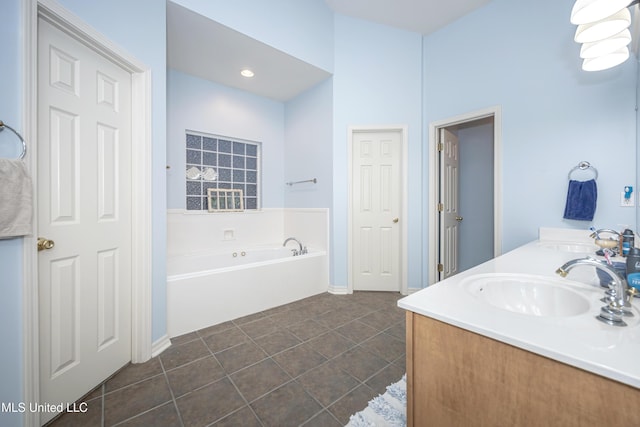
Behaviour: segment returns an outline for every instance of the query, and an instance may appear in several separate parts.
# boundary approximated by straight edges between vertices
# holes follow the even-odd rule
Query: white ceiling
[[[286,102],[329,77],[330,73],[296,58],[170,1],[167,1],[167,61],[169,67],[201,78],[282,102]],[[383,24],[423,34],[430,33],[489,2],[491,0],[325,0],[328,6],[337,13]],[[250,79],[239,76],[241,68],[251,68],[256,76]]]
[[[399,28],[423,34],[429,34],[441,28],[476,9],[485,5],[492,0],[324,0],[334,12]]]
[[[169,67],[198,77],[279,101],[287,101],[329,77],[330,73],[249,37],[190,10],[171,2],[167,2],[167,61]],[[250,79],[241,76],[240,71],[244,68],[249,68],[256,74]]]

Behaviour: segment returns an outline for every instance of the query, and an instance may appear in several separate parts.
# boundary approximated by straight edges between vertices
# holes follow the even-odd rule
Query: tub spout
[[[303,253],[303,246],[301,242],[297,239],[293,237],[290,237],[286,239],[283,244],[283,247],[286,246],[289,241],[293,241],[299,244],[299,248],[298,250],[294,249],[294,256],[298,255]]]

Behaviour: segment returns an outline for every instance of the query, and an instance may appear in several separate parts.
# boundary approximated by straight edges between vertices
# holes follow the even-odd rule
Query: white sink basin
[[[514,274],[489,274],[472,276],[460,283],[468,292],[480,300],[497,308],[527,315],[543,317],[566,317],[580,315],[590,310],[590,303],[587,298],[569,287],[567,280],[558,280],[541,276]]]

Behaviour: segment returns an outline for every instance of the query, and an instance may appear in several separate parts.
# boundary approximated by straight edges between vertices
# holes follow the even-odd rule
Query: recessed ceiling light
[[[240,74],[245,77],[249,78],[254,76],[254,72],[249,69],[245,69],[241,70]]]

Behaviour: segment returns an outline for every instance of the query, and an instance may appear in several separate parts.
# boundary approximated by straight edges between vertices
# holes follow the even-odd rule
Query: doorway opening
[[[429,220],[428,285],[432,284],[477,265],[501,254],[501,217],[502,207],[501,174],[501,112],[498,106],[435,122],[430,124],[429,155]]]

